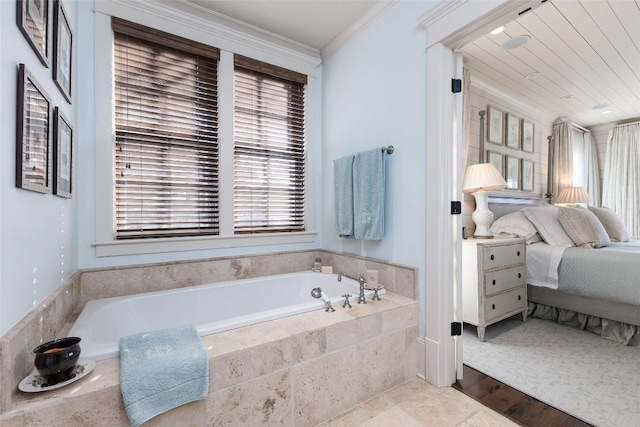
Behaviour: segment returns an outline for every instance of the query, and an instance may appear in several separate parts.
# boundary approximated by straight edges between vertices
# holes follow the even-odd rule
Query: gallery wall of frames
[[[17,0],[16,24],[28,42],[43,67],[51,69],[51,77],[62,96],[50,97],[41,84],[24,63],[17,64],[17,82],[18,94],[17,98],[16,173],[16,186],[23,189],[47,194],[52,193],[63,198],[71,198],[73,193],[74,159],[74,144],[73,125],[67,117],[63,114],[59,105],[53,105],[52,99],[60,99],[68,104],[72,102],[72,81],[73,75],[72,64],[73,32],[62,2],[58,0]]]

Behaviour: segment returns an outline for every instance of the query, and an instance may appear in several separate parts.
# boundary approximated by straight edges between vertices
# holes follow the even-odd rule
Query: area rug
[[[592,333],[544,320],[532,318],[524,322],[515,318],[510,318],[486,328],[485,342],[479,342],[474,327],[465,324],[463,348],[463,360],[465,364],[533,397],[593,425],[601,427],[640,427],[640,346],[625,346],[602,338]]]

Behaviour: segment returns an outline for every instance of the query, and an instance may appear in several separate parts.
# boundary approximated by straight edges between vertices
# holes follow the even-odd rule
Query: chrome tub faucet
[[[366,281],[363,275],[361,274],[356,278],[349,275],[341,271],[338,275],[338,281],[341,282],[343,276],[353,280],[355,280],[359,282],[359,295],[357,303],[360,304],[365,304],[367,303],[365,297],[365,283]]]

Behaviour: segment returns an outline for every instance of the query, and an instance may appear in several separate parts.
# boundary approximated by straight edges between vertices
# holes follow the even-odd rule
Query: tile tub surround
[[[317,425],[415,377],[417,370],[417,333],[418,305],[417,301],[389,292],[381,300],[347,309],[338,306],[333,314],[319,310],[207,336],[201,338],[210,358],[211,382],[207,399],[177,408],[155,418],[146,424],[150,426],[173,425],[207,426],[228,425],[275,425],[304,426]],[[94,371],[76,384],[50,392],[18,395],[11,410],[0,416],[2,427],[25,426],[129,426],[120,393],[119,380],[119,358],[113,358],[98,362]]]
[[[37,346],[56,338],[78,306],[80,301],[80,274],[77,272],[63,282],[60,287],[36,307],[0,338],[0,416],[11,408],[11,402],[20,393],[17,388],[20,381],[34,370],[34,355],[31,351]]]
[[[22,393],[17,390],[17,384],[33,370],[32,349],[44,342],[65,336],[87,300],[141,293],[224,281],[300,271],[310,269],[316,258],[321,258],[324,265],[334,265],[334,273],[344,271],[351,275],[363,274],[367,268],[380,270],[380,281],[388,291],[397,293],[413,299],[417,298],[416,268],[368,258],[321,250],[287,252],[175,262],[139,265],[101,269],[79,270],[42,303],[29,313],[15,326],[0,338],[0,374],[3,379],[0,385],[0,415],[12,409],[12,402]]]

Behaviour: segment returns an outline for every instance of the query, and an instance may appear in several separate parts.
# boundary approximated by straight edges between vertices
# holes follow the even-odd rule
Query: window
[[[241,56],[235,54],[234,61],[234,233],[239,234],[252,234],[272,232],[287,232],[304,231],[305,168],[305,110],[304,94],[307,76]]]
[[[114,43],[115,113],[115,222],[117,239],[203,235],[217,235],[219,231],[218,178],[218,123],[217,68],[220,50],[146,27],[113,18]]]

